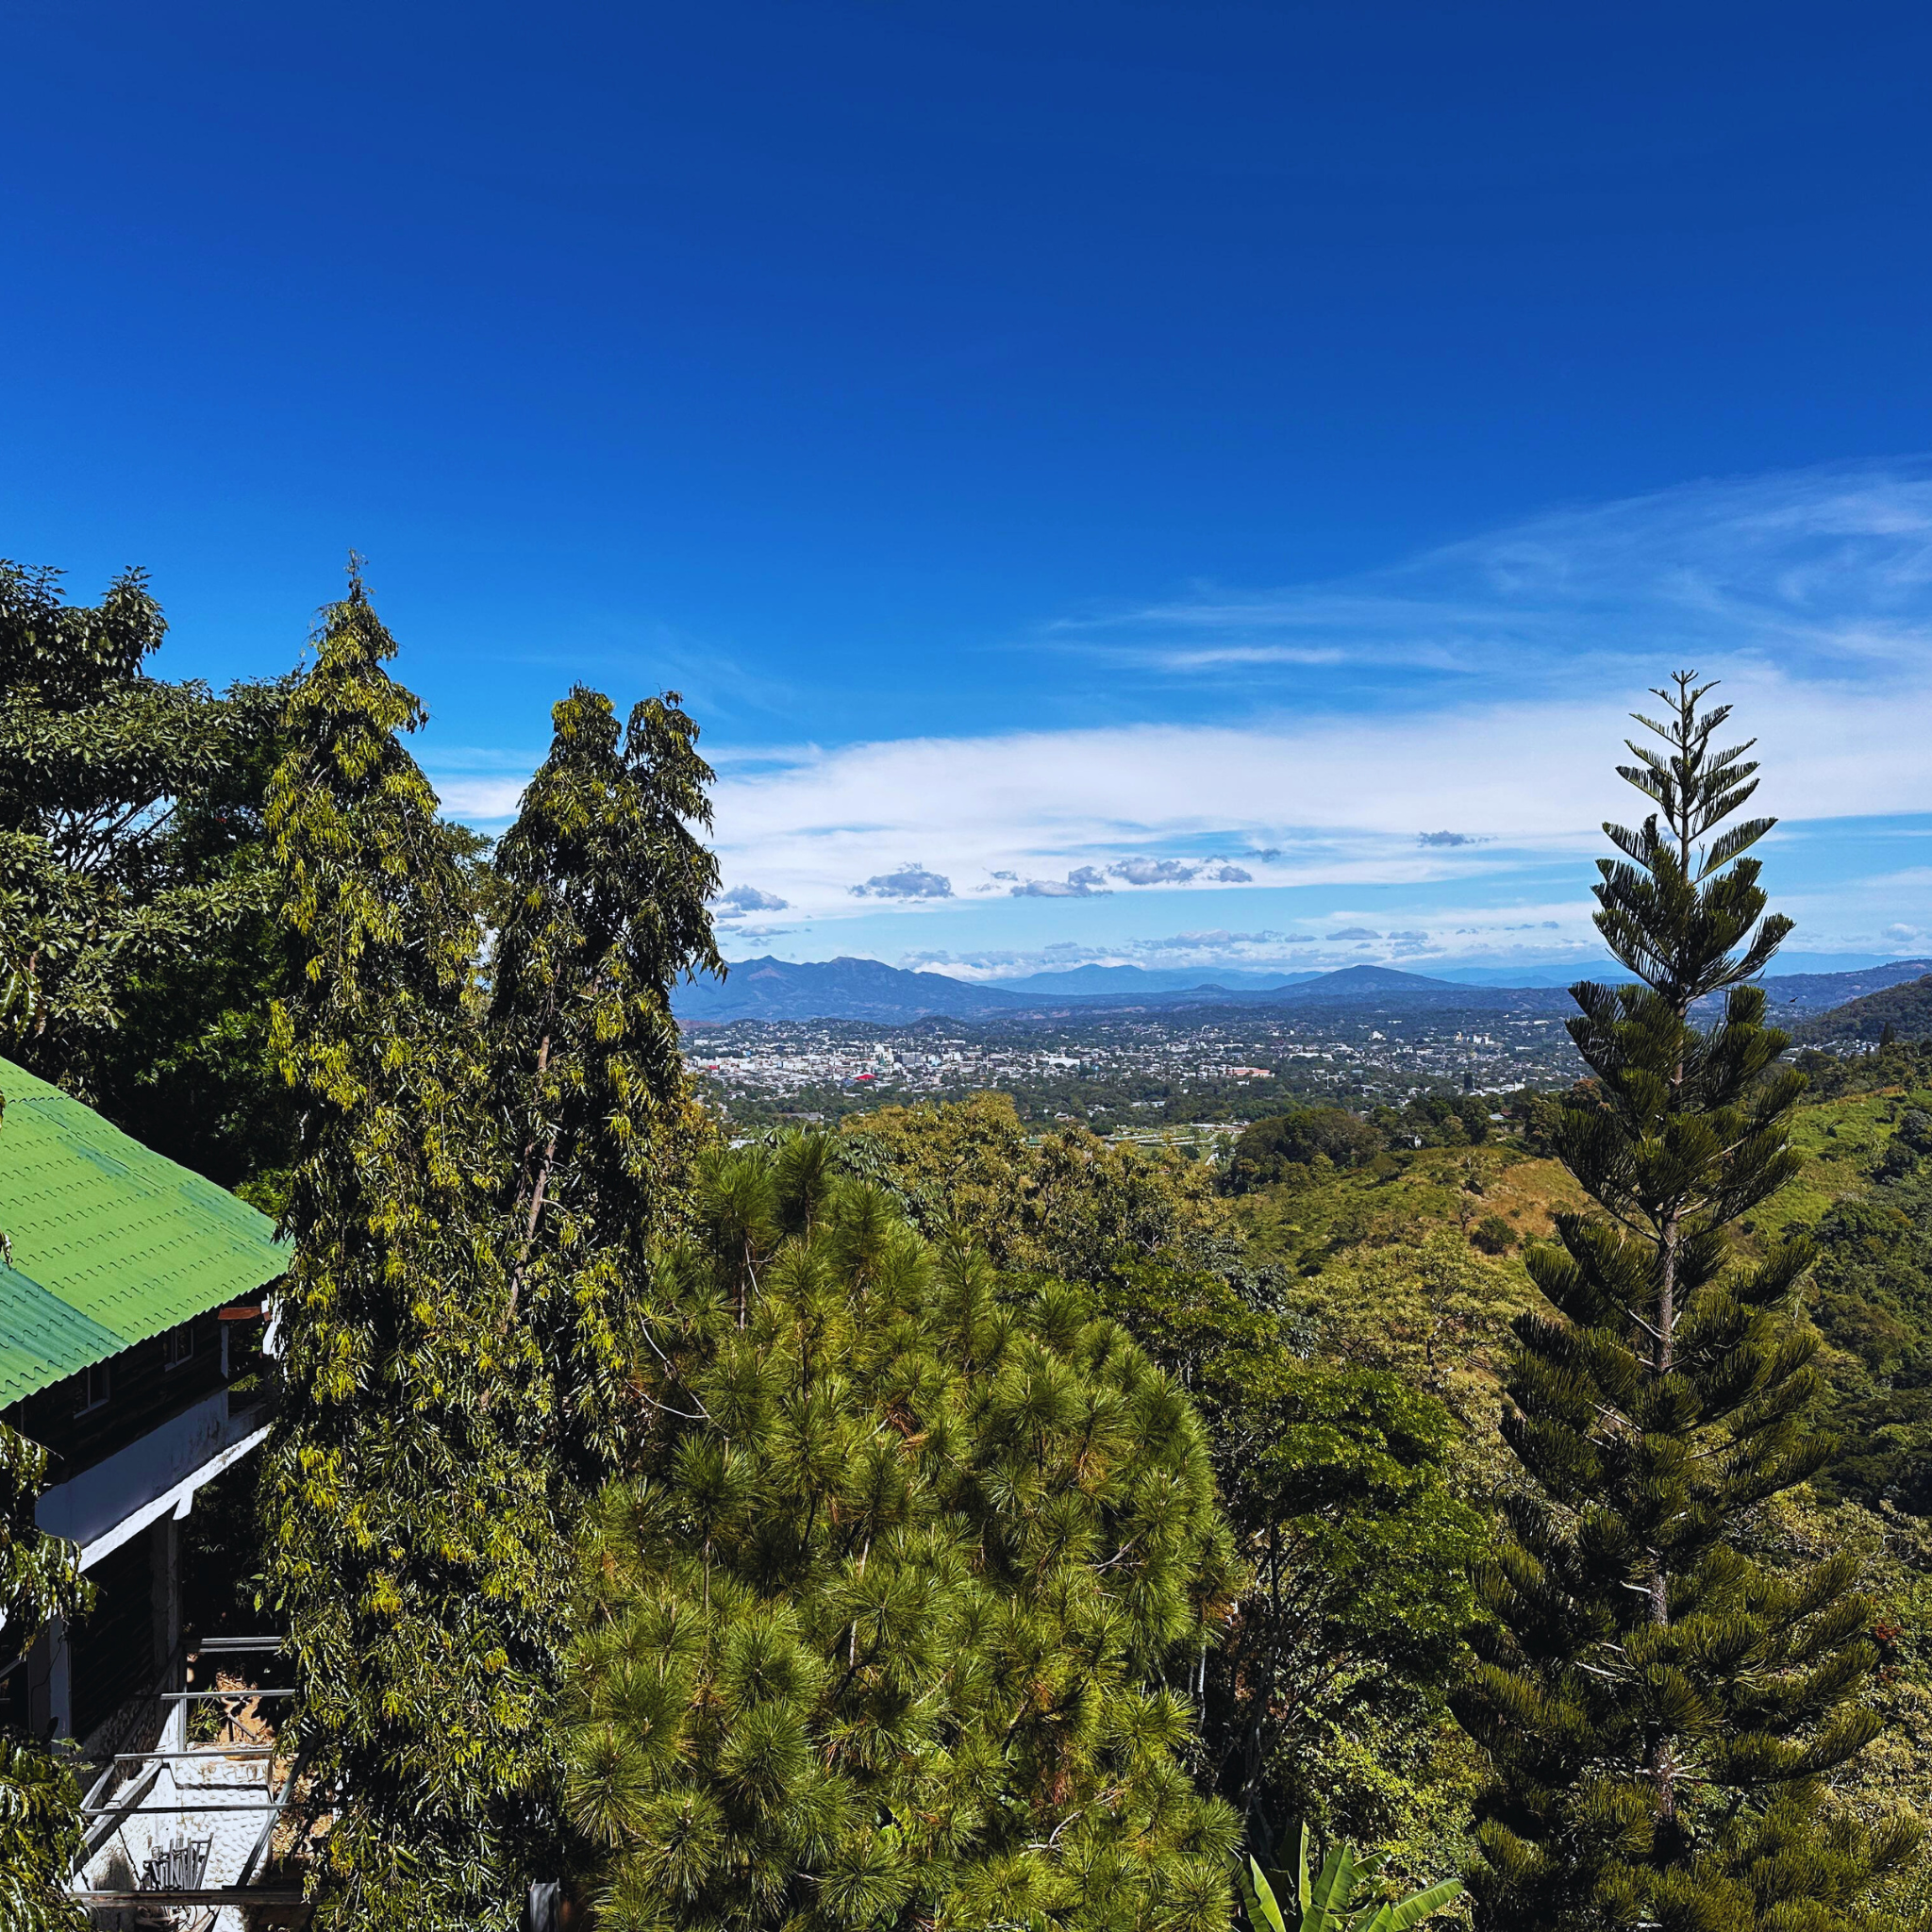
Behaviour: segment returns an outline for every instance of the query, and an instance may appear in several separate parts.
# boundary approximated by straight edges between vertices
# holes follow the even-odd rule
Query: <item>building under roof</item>
[[[49,1450],[48,1484],[36,1508],[40,1527],[74,1541],[99,1593],[95,1610],[71,1633],[56,1627],[21,1660],[0,1654],[8,1715],[88,1743],[134,1697],[156,1694],[180,1643],[180,1601],[175,1524],[190,1512],[196,1491],[259,1443],[268,1423],[265,1376],[233,1385],[235,1321],[259,1315],[264,1291],[286,1271],[288,1255],[264,1214],[130,1138],[74,1097],[3,1058],[0,1065],[0,1419]]]
[[[286,1271],[287,1256],[266,1217],[239,1198],[128,1137],[74,1097],[0,1058],[0,1410],[142,1343],[258,1291]]]

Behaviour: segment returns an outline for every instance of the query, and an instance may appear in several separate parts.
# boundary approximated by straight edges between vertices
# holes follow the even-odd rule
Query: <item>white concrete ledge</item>
[[[217,1391],[77,1475],[42,1492],[35,1507],[38,1527],[80,1545],[83,1571],[166,1515],[187,1516],[198,1489],[255,1449],[267,1435],[268,1425],[259,1407],[230,1417],[225,1390]]]

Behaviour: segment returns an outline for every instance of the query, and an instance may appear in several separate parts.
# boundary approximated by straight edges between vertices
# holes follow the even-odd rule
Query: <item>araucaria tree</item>
[[[1487,1751],[1495,1776],[1478,1809],[1480,1924],[1494,1931],[1830,1932],[1882,1924],[1857,1907],[1873,1877],[1908,1854],[1919,1829],[1910,1820],[1870,1833],[1832,1808],[1825,1781],[1872,1738],[1876,1723],[1854,1699],[1874,1660],[1851,1558],[1826,1559],[1805,1574],[1774,1574],[1739,1548],[1752,1509],[1817,1469],[1826,1447],[1807,1426],[1816,1341],[1798,1306],[1812,1250],[1805,1240],[1760,1232],[1754,1250],[1734,1245],[1732,1225],[1765,1204],[1797,1171],[1787,1130],[1803,1078],[1776,1066],[1788,1038],[1765,1025],[1760,974],[1791,924],[1766,910],[1753,847],[1775,821],[1751,818],[1721,830],[1757,789],[1749,745],[1714,746],[1730,708],[1703,706],[1709,688],[1682,673],[1659,694],[1667,708],[1620,774],[1656,807],[1640,829],[1605,826],[1624,857],[1600,862],[1596,927],[1635,985],[1579,985],[1570,1032],[1595,1076],[1570,1097],[1557,1148],[1600,1211],[1557,1217],[1559,1243],[1532,1250],[1529,1269],[1555,1310],[1518,1321],[1504,1428],[1528,1482],[1505,1503],[1506,1534],[1478,1580],[1494,1616],[1457,1714]],[[1692,1008],[1716,995],[1724,1002],[1708,1031],[1692,1024]]]

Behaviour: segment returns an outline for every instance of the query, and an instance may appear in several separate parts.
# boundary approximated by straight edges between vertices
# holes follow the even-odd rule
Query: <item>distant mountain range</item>
[[[823,1019],[903,1024],[932,1016],[980,1017],[1024,1010],[1029,1003],[1017,996],[967,984],[938,974],[911,972],[864,958],[840,958],[827,962],[793,963],[769,957],[730,964],[724,981],[708,977],[691,980],[673,993],[673,1011],[683,1024],[721,1024],[741,1020],[783,1021]]]
[[[1365,964],[1324,974],[1191,973],[1184,970],[1091,966],[991,984],[963,982],[937,973],[912,972],[860,958],[798,964],[768,958],[732,963],[728,978],[689,981],[674,994],[674,1011],[686,1026],[749,1021],[843,1020],[899,1025],[933,1016],[971,1020],[1085,1015],[1113,1010],[1174,1011],[1215,1006],[1315,1008],[1373,1003],[1424,1011],[1568,1011],[1567,986],[1574,976],[1622,977],[1607,961],[1572,972],[1560,985],[1502,985],[1432,976]],[[1774,1014],[1783,1022],[1803,1020],[1932,972],[1932,960],[1912,959],[1844,973],[1784,974],[1766,980]]]

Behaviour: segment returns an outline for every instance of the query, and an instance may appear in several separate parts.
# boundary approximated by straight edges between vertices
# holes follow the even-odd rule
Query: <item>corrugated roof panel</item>
[[[0,1130],[0,1225],[11,1241],[11,1269],[0,1271],[5,1343],[0,1349],[0,1403],[6,1403],[274,1280],[285,1271],[288,1257],[266,1217],[225,1191],[135,1141],[71,1096],[0,1058],[0,1091],[8,1100]],[[18,1288],[22,1282],[76,1318],[66,1324]]]
[[[112,1357],[127,1345],[116,1335],[63,1303],[21,1273],[0,1262],[0,1407],[4,1407],[95,1362]]]

